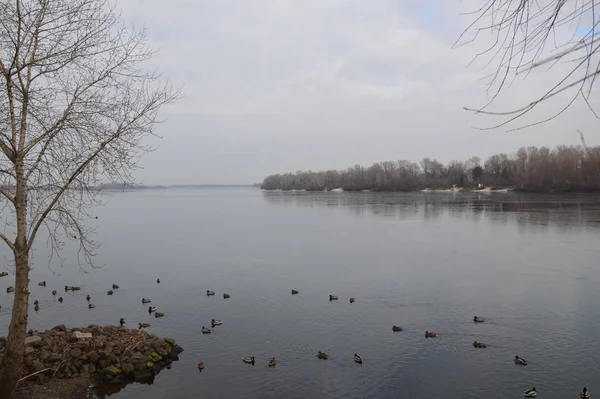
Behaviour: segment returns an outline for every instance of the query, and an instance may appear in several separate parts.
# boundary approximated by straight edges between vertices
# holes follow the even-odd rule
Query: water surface
[[[79,270],[72,246],[65,250],[66,263],[47,265],[45,242],[40,240],[35,250],[31,300],[39,299],[41,310],[30,314],[29,327],[42,330],[63,323],[72,326],[115,323],[124,316],[132,328],[139,322],[151,322],[150,333],[175,338],[184,349],[179,362],[159,374],[152,385],[132,384],[110,397],[121,398],[348,398],[517,398],[534,385],[543,397],[561,398],[576,397],[582,385],[599,394],[600,348],[595,336],[600,327],[600,273],[597,268],[600,251],[600,198],[582,195],[550,196],[503,193],[486,194],[410,193],[405,194],[268,192],[247,188],[223,189],[210,188],[113,192],[105,194],[106,205],[98,209],[98,240],[104,242],[95,261],[103,268]],[[7,333],[12,295],[5,292],[13,276],[0,279],[0,328]],[[161,320],[150,317],[140,299],[147,296],[167,316]],[[201,326],[208,326],[212,318],[225,320],[211,335],[200,335]],[[512,360],[516,354],[531,362],[527,367],[516,366]],[[72,295],[60,287],[79,284],[83,289]],[[243,364],[240,357],[255,355],[256,366]],[[323,362],[314,357],[319,350],[329,353],[330,359]],[[121,286],[112,297],[105,294],[113,282]],[[56,288],[65,300],[60,305],[50,293]],[[471,322],[474,314],[488,318],[484,325]],[[474,349],[471,344],[475,340],[489,344],[487,349]],[[424,330],[439,332],[439,338],[424,339]],[[271,356],[279,359],[277,369],[266,367]],[[364,365],[353,364],[353,353],[363,356]],[[85,297],[88,293],[97,307],[89,311]],[[392,333],[392,324],[402,325],[406,331]],[[195,367],[200,360],[207,366],[201,374]],[[218,292],[213,298],[205,295],[207,288]],[[328,301],[329,294],[339,295],[339,301]],[[300,295],[289,295],[292,288],[300,290]],[[231,294],[231,299],[222,299],[223,292]],[[36,285],[46,279],[47,288]]]

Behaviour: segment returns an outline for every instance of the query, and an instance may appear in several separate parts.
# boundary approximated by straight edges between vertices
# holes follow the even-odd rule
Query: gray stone
[[[34,335],[35,336],[30,336],[25,338],[25,345],[27,345],[38,346],[42,344],[42,339],[40,336]]]
[[[58,331],[65,332],[66,330],[66,328],[64,324],[56,326],[53,329],[53,330]]]
[[[83,378],[90,378],[91,376],[92,375],[88,372],[84,372],[79,375],[79,376]]]
[[[82,355],[82,351],[80,349],[76,348],[74,349],[72,349],[69,353],[70,356],[74,358],[78,358]]]
[[[45,361],[49,358],[50,354],[48,351],[44,350],[43,349],[40,353],[39,357],[41,361]]]
[[[151,369],[145,369],[143,370],[137,370],[134,374],[134,379],[137,380],[143,380],[152,379],[153,375],[154,377],[153,370]]]
[[[53,353],[49,355],[49,356],[46,360],[49,362],[55,362],[60,361],[62,360],[62,356],[56,353]]]
[[[89,360],[93,363],[94,363],[98,362],[99,358],[100,358],[97,352],[93,351],[88,354]]]
[[[96,341],[94,345],[96,348],[101,349],[104,347],[104,343],[100,341]]]
[[[29,346],[26,346],[25,349],[25,353],[24,351],[25,356],[26,356],[36,351],[33,347]]]
[[[91,373],[92,374],[96,372],[96,366],[94,364],[90,364],[88,365],[89,369],[88,367],[89,373]]]
[[[74,331],[73,333],[73,337],[78,339],[91,338],[93,337],[92,333],[78,331]]]
[[[111,366],[106,367],[103,371],[104,374],[115,376],[121,373],[122,371],[120,368],[115,365],[111,365]]]
[[[127,360],[127,363],[132,364],[134,364],[145,361],[146,359],[146,358],[142,353],[136,352]]]
[[[134,374],[135,370],[135,367],[131,364],[126,363],[121,365],[122,372],[126,375],[129,375]]]

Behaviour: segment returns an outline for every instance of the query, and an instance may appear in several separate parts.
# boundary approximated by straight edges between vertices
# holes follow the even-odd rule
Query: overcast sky
[[[585,132],[588,145],[600,143],[598,123],[581,100],[554,122],[507,134],[508,129],[549,115],[571,98],[566,96],[544,106],[529,118],[505,128],[488,131],[474,130],[501,122],[500,118],[473,114],[463,110],[463,106],[478,107],[487,101],[485,76],[492,71],[493,65],[485,69],[485,60],[468,66],[474,55],[490,43],[491,37],[482,37],[474,44],[452,49],[452,45],[473,17],[460,14],[479,7],[484,0],[169,0],[118,0],[124,20],[147,28],[151,43],[160,50],[153,61],[175,85],[183,85],[183,98],[162,112],[167,121],[156,128],[162,139],[149,141],[159,149],[143,158],[144,170],[137,174],[145,184],[255,183],[269,174],[300,170],[342,169],[358,163],[367,166],[377,161],[405,159],[417,161],[427,156],[445,162],[454,159],[462,160],[475,155],[483,159],[496,152],[513,152],[522,146],[554,146],[562,144],[579,144],[577,128]],[[492,109],[503,111],[529,103],[543,89],[554,83],[561,72],[561,65],[552,71],[541,70],[524,81],[519,80],[504,92]]]

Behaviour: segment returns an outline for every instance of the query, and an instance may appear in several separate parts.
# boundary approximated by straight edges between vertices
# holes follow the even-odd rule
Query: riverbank
[[[183,350],[173,339],[156,337],[142,330],[124,327],[91,325],[86,328],[66,328],[63,324],[42,332],[30,331],[25,340],[25,353],[23,377],[14,397],[19,398],[64,398],[88,398],[93,383],[124,383],[137,381],[144,382],[152,381],[161,370],[170,366],[172,362],[178,360],[178,356]],[[7,338],[1,337],[0,342],[0,357],[4,352]]]

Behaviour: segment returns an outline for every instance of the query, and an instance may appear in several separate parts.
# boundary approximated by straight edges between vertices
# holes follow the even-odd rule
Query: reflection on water
[[[514,193],[385,193],[353,192],[342,193],[330,192],[297,192],[263,191],[263,197],[267,204],[306,207],[322,206],[343,208],[358,216],[363,216],[365,212],[378,217],[406,219],[418,217],[427,220],[439,218],[448,215],[454,218],[463,218],[477,223],[482,217],[489,221],[503,223],[515,222],[522,228],[535,228],[539,226],[562,228],[600,229],[600,197],[593,195],[581,194],[549,195]]]
[[[110,395],[116,398],[383,398],[517,398],[534,385],[544,398],[573,398],[585,384],[593,394],[600,391],[600,346],[595,335],[600,328],[600,273],[597,267],[600,251],[600,205],[594,196],[548,196],[421,193],[393,194],[361,193],[296,193],[262,192],[256,189],[172,189],[111,193],[98,213],[99,263],[105,267],[81,274],[72,255],[63,267],[54,263],[55,275],[48,270],[43,239],[36,248],[31,282],[47,280],[47,287],[32,286],[30,298],[40,300],[40,311],[30,313],[29,328],[41,330],[63,323],[72,326],[116,323],[123,316],[129,327],[151,322],[148,332],[174,338],[185,350],[169,370],[163,370],[151,384],[131,384]],[[4,292],[12,277],[0,278],[0,328],[7,331],[12,296]],[[50,292],[66,285],[82,286],[81,291],[65,293],[62,305]],[[140,298],[149,298],[166,317],[157,319],[149,315]],[[214,318],[225,322],[205,336],[199,331]],[[513,364],[515,354],[530,361],[525,368]],[[242,356],[256,356],[255,366],[242,363]],[[439,333],[438,338],[424,339],[425,329]],[[111,297],[105,294],[113,283],[121,286]],[[85,295],[90,294],[97,308],[88,309]],[[486,323],[472,323],[473,315],[486,317]],[[354,364],[353,353],[363,356],[363,365]],[[486,349],[472,348],[475,340],[489,345]],[[316,359],[318,350],[329,354],[329,360]],[[275,369],[266,365],[273,356],[279,361]],[[404,332],[392,332],[392,324],[404,327]],[[206,364],[203,373],[197,371],[198,362]],[[215,290],[218,295],[206,297],[206,290]],[[329,301],[329,294],[338,295],[340,301]],[[222,299],[223,292],[231,293],[231,299]],[[291,288],[301,291],[291,296]]]

